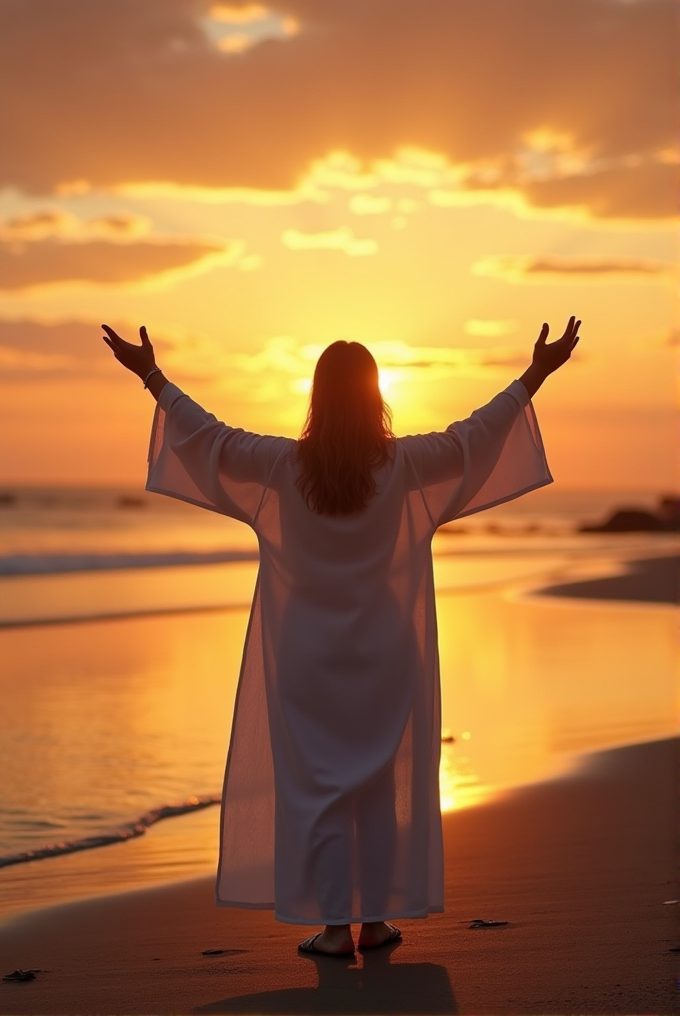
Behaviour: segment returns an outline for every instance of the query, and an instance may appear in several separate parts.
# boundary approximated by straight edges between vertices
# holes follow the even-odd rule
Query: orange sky
[[[558,335],[571,312],[583,318],[582,339],[572,363],[548,381],[535,400],[553,474],[562,487],[672,489],[676,482],[676,192],[674,5],[668,0],[297,0],[268,5],[177,0],[59,0],[0,3],[0,55],[4,94],[13,96],[0,112],[0,343],[3,482],[142,482],[153,402],[134,377],[122,371],[100,340],[99,322],[109,321],[130,339],[145,322],[167,375],[228,423],[260,431],[298,434],[315,359],[323,346],[339,338],[363,340],[376,354],[397,433],[436,429],[469,412],[522,372],[544,319]]]

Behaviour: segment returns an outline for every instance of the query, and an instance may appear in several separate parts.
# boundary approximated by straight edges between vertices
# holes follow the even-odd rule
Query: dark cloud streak
[[[145,280],[171,270],[189,266],[212,254],[218,253],[224,248],[198,243],[162,243],[146,242],[118,244],[99,241],[67,243],[48,240],[43,242],[17,243],[13,241],[0,242],[0,291],[19,291],[39,286],[65,282],[88,282],[110,284],[119,284]]]
[[[643,282],[667,282],[675,272],[675,264],[654,259],[629,257],[605,257],[597,258],[569,257],[549,255],[521,257],[501,255],[483,259],[472,268],[477,274],[493,276],[518,281],[600,281],[617,280],[620,276]]]

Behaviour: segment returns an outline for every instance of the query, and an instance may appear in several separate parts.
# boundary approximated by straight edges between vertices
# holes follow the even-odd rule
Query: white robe
[[[350,516],[328,517],[309,510],[296,486],[295,440],[261,435],[225,426],[170,383],[161,392],[152,430],[147,488],[244,521],[253,528],[259,540],[260,562],[237,693],[223,795],[216,902],[220,905],[274,910],[277,920],[301,924],[339,924],[425,915],[443,910],[443,856],[438,774],[440,757],[440,689],[431,542],[437,526],[508,500],[552,481],[532,405],[522,383],[516,380],[481,409],[442,432],[395,439],[387,464],[375,473],[378,490],[366,509]]]

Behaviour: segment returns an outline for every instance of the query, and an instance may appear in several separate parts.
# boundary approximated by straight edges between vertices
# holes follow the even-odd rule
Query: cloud
[[[262,261],[255,255],[244,255],[244,245],[236,241],[226,243],[206,238],[149,236],[151,224],[147,217],[123,211],[85,219],[58,208],[47,207],[0,220],[0,291],[13,292],[68,282],[88,282],[110,284],[137,282],[152,278],[206,270],[217,263],[231,263],[245,271],[259,267]]]
[[[62,234],[70,225],[74,217],[55,209],[46,209],[15,217],[6,220],[0,224],[0,234],[4,239],[33,240],[39,240],[49,237]]]
[[[304,180],[292,190],[274,190],[243,187],[232,187],[198,186],[179,184],[166,181],[151,181],[115,185],[111,190],[114,194],[141,200],[158,198],[172,201],[195,202],[203,204],[238,204],[259,207],[285,207],[311,202],[319,204],[327,203],[329,199],[328,194],[320,190],[310,178],[309,183]],[[85,183],[80,190],[86,192],[90,189],[90,185]],[[71,188],[67,186],[59,189],[65,193],[71,192]]]
[[[98,325],[75,321],[52,324],[30,319],[16,320],[0,320],[0,363],[7,379],[16,380],[40,380],[45,378],[90,376],[104,374],[110,369],[111,354],[101,339],[101,329]]]
[[[464,347],[435,347],[413,346],[403,342],[379,342],[370,344],[370,348],[378,363],[384,367],[400,367],[419,368],[439,377],[470,374],[475,375],[487,368],[507,367],[527,364],[527,349],[507,346],[483,349]]]
[[[582,173],[532,176],[507,169],[492,173],[483,163],[479,166],[451,167],[452,186],[444,180],[428,192],[428,202],[437,207],[466,207],[485,204],[507,209],[519,216],[534,216],[538,213],[547,213],[553,217],[643,220],[661,220],[674,216],[675,195],[677,187],[677,164],[660,156],[634,165],[624,159],[606,169],[587,164]]]
[[[281,237],[283,244],[289,249],[295,251],[324,250],[342,252],[350,256],[368,256],[376,254],[378,250],[378,243],[374,239],[355,237],[353,231],[347,227],[340,227],[334,230],[316,233],[307,233],[292,229],[285,230]]]
[[[503,368],[527,364],[527,349],[518,347],[504,346],[483,349],[466,347],[436,347],[414,346],[402,341],[378,341],[367,345],[381,369],[393,371],[393,378],[404,379],[408,377],[433,380],[458,375],[476,376],[490,368]],[[274,347],[275,355],[280,355],[283,348],[288,369],[299,372],[307,363],[307,371],[310,377],[314,364],[323,351],[323,346],[309,345],[296,348],[295,340],[289,339],[276,341],[285,345]],[[272,354],[269,346],[259,355],[266,358]],[[258,366],[265,365],[259,358]]]
[[[503,335],[509,334],[517,330],[518,325],[516,321],[509,320],[489,319],[469,319],[465,322],[464,331],[469,335],[485,337],[497,337]]]
[[[280,0],[275,11],[258,4],[215,4],[202,0],[146,0],[142,3],[80,0],[25,0],[0,4],[0,55],[5,93],[13,97],[0,111],[3,163],[0,184],[35,193],[51,193],[78,180],[98,189],[161,181],[177,186],[221,190],[292,192],[314,164],[336,150],[351,153],[361,167],[374,166],[408,145],[465,169],[461,189],[490,198],[494,190],[519,192],[531,207],[581,206],[597,217],[666,218],[675,215],[675,5],[672,0],[626,3],[597,0],[389,0]],[[565,72],[556,53],[578,62]],[[427,167],[422,166],[418,185],[426,187]]]
[[[583,281],[597,282],[620,281],[623,276],[627,281],[650,282],[659,282],[671,277],[675,269],[671,263],[652,259],[634,258],[584,258],[551,256],[547,255],[538,257],[494,256],[482,259],[472,266],[473,274],[502,278],[515,282],[558,282]]]
[[[102,238],[126,241],[143,235],[149,232],[150,224],[147,218],[138,214],[120,213],[103,216],[84,221],[72,214],[56,208],[46,208],[0,221],[0,239],[32,241],[54,238],[79,240],[83,239]]]
[[[261,43],[270,39],[285,40],[297,34],[299,30],[298,22],[293,17],[286,17],[268,9],[262,5],[253,3],[240,6],[224,3],[216,3],[209,9],[208,16],[203,23],[209,41],[214,43],[219,51],[226,54],[237,54],[244,53]]]
[[[124,213],[103,216],[93,219],[87,224],[92,232],[98,235],[112,238],[121,238],[138,237],[149,232],[150,226],[149,220],[143,216]]]
[[[245,254],[234,261],[235,267],[244,272],[251,272],[259,269],[264,265],[264,260],[261,255],[255,254]]]
[[[392,200],[387,197],[381,197],[369,194],[361,193],[353,196],[349,201],[348,206],[351,212],[358,215],[373,215],[385,213],[392,207]]]
[[[142,241],[123,245],[101,240],[74,242],[47,239],[36,242],[22,242],[14,240],[0,240],[0,292],[18,292],[54,284],[78,282],[105,284],[122,284],[139,282],[161,277],[167,278],[169,273],[202,271],[221,263],[230,263],[233,259],[233,249],[209,242],[174,242]]]
[[[16,380],[16,372],[24,373],[29,372],[32,376],[36,372],[46,373],[51,376],[56,372],[65,372],[73,373],[77,365],[76,361],[67,355],[56,353],[37,353],[26,350],[13,348],[0,345],[0,367],[12,374]]]
[[[573,207],[584,209],[593,217],[611,218],[655,219],[675,216],[676,212],[678,175],[677,165],[659,160],[649,159],[638,165],[620,165],[575,175],[568,175],[539,180],[528,180],[521,187],[521,192],[529,205],[536,208]]]

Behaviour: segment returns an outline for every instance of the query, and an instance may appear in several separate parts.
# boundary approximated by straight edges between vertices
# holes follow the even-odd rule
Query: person
[[[163,376],[144,326],[140,346],[127,342],[104,324],[104,339],[121,365],[138,375],[157,402],[152,430],[146,488],[234,518],[252,527],[259,541],[260,561],[239,679],[223,790],[219,858],[215,895],[217,905],[273,910],[277,921],[326,926],[297,947],[303,952],[345,956],[355,952],[351,924],[360,924],[359,949],[375,948],[402,937],[392,919],[424,917],[444,909],[442,831],[438,782],[441,736],[439,669],[431,543],[437,527],[552,482],[531,399],[548,375],[567,362],[577,342],[580,322],[572,315],[560,340],[547,343],[548,325],[543,325],[528,369],[486,405],[440,432],[394,438],[373,355],[359,342],[335,342],[324,351],[316,364],[306,424],[299,440],[255,434],[219,422]]]

